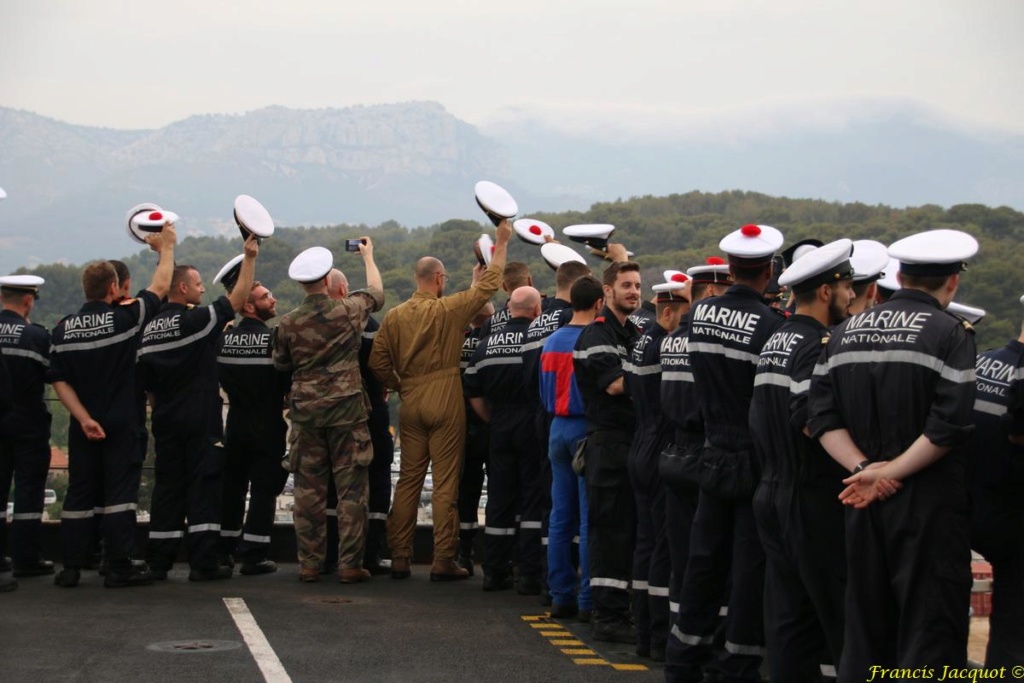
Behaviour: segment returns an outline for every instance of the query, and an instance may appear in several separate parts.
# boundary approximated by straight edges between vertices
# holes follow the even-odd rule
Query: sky
[[[907,105],[927,117],[982,131],[1024,133],[1024,3],[1017,0],[771,0],[517,0],[503,3],[467,0],[379,0],[358,2],[177,0],[169,2],[102,0],[0,0],[0,106],[23,109],[72,123],[125,129],[156,128],[198,113],[239,114],[270,105],[315,108],[425,100],[439,101],[455,116],[486,129],[525,116],[571,130],[607,130],[640,135],[672,129],[680,134],[717,128],[761,130],[795,120],[816,126],[841,125],[850,117]]]

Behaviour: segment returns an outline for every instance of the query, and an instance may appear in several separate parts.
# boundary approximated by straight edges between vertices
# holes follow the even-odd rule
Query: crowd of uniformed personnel
[[[600,280],[578,259],[557,263],[555,296],[541,296],[524,264],[506,261],[512,227],[501,220],[489,265],[476,267],[470,289],[447,295],[444,263],[428,256],[415,263],[416,292],[376,322],[385,294],[369,237],[360,238],[367,287],[352,292],[329,251],[316,247],[297,256],[288,271],[307,297],[273,329],[266,323],[277,316],[273,294],[256,279],[257,238],[217,276],[227,293],[202,306],[205,287],[196,268],[175,263],[173,225],[146,238],[160,260],[150,285],[129,299],[130,276],[121,262],[93,262],[83,272],[84,305],[49,332],[28,322],[43,281],[30,275],[0,278],[0,487],[4,504],[14,478],[14,518],[0,526],[0,591],[15,589],[16,578],[55,573],[39,547],[42,494],[49,458],[49,415],[42,400],[46,382],[69,410],[69,487],[62,515],[63,561],[54,583],[73,588],[95,564],[99,537],[106,587],[138,586],[165,579],[185,540],[191,581],[213,580],[277,570],[268,554],[275,499],[292,471],[300,581],[335,572],[342,583],[366,582],[373,574],[410,578],[415,518],[428,466],[433,478],[434,553],[430,581],[464,580],[481,565],[483,590],[542,596],[554,618],[589,621],[593,639],[634,643],[638,655],[664,662],[667,681],[757,681],[766,662],[772,681],[869,680],[874,669],[965,668],[973,546],[993,564],[994,584],[987,667],[1024,664],[1024,333],[1002,349],[976,354],[971,323],[947,311],[977,243],[966,233],[931,230],[890,245],[844,240],[786,251],[785,271],[775,266],[784,236],[769,226],[747,225],[723,238],[721,257],[666,276],[646,302],[639,267],[620,244],[608,244]],[[157,474],[145,560],[132,558],[147,399],[151,408]],[[392,501],[388,391],[399,393],[400,474]],[[482,558],[474,558],[477,512],[486,470],[487,496]],[[489,301],[501,286],[509,297],[497,311]],[[225,424],[220,390],[230,399]]]

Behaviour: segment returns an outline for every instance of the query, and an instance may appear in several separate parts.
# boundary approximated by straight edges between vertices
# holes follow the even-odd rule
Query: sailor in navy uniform
[[[659,357],[661,366],[661,403],[663,415],[669,420],[674,433],[672,441],[663,452],[659,460],[659,474],[666,490],[665,501],[666,527],[672,566],[669,590],[669,607],[674,630],[679,631],[675,623],[679,610],[679,600],[688,557],[692,521],[697,508],[698,490],[695,466],[705,441],[703,426],[687,347],[691,312],[687,311],[674,331],[662,339]],[[690,285],[687,292],[692,305],[707,298],[723,294],[733,283],[728,264],[720,257],[708,257],[705,263],[686,270]],[[667,649],[680,647],[680,640],[670,636]]]
[[[533,285],[532,276],[526,263],[513,261],[507,263],[503,271],[501,288],[510,296],[516,288]],[[513,316],[506,301],[505,305],[493,313],[483,326],[481,338],[485,338],[493,333],[500,332]]]
[[[673,436],[671,422],[662,414],[660,349],[662,341],[668,333],[676,329],[682,316],[689,308],[687,276],[680,274],[676,279],[654,285],[657,317],[632,347],[628,361],[624,364],[626,391],[633,400],[636,416],[635,436],[629,453],[628,468],[636,505],[637,527],[632,579],[632,612],[637,631],[636,654],[658,661],[664,661],[669,624],[669,584],[671,565],[665,523],[665,495],[658,469],[660,455]]]
[[[2,353],[0,353],[0,421],[13,406],[14,402],[14,396],[10,376]],[[17,580],[13,578],[11,563],[0,554],[0,592],[9,592],[17,589]],[[6,501],[3,507],[4,518],[0,522],[6,526]]]
[[[588,504],[588,543],[590,582],[593,601],[591,631],[594,639],[635,644],[636,631],[631,619],[629,593],[636,528],[636,511],[628,470],[628,456],[635,429],[635,411],[625,388],[624,366],[640,332],[627,317],[640,306],[641,282],[638,263],[616,262],[606,268],[602,277],[606,304],[601,313],[580,335],[574,350],[574,372],[583,401],[587,427],[587,443],[584,457]]]
[[[0,349],[9,372],[14,395],[14,407],[0,418],[0,563],[7,567],[7,552],[13,559],[13,577],[26,577],[53,574],[53,563],[41,557],[40,536],[46,479],[50,460],[50,432],[51,416],[43,399],[50,356],[50,334],[45,328],[30,322],[29,317],[44,281],[41,277],[30,275],[0,276],[0,299],[4,307],[0,314]],[[12,519],[7,523],[7,505],[12,479],[14,483],[14,507]]]
[[[68,588],[79,584],[80,570],[93,562],[96,513],[102,514],[100,529],[105,550],[106,568],[105,587],[125,587],[151,584],[153,579],[145,564],[132,562],[131,555],[135,545],[138,493],[144,453],[139,450],[139,415],[136,361],[139,339],[145,325],[154,318],[170,285],[176,237],[173,226],[167,225],[159,234],[146,238],[160,257],[151,284],[131,300],[121,300],[121,288],[115,267],[105,260],[88,265],[83,272],[82,281],[86,302],[77,313],[60,320],[52,335],[50,379],[57,394],[71,416],[68,432],[69,460],[69,484],[61,518],[63,569],[55,578],[56,585]]]
[[[521,349],[529,323],[540,314],[541,296],[533,287],[519,287],[511,293],[508,306],[512,316],[502,330],[483,339],[477,348],[464,374],[465,393],[474,412],[490,425],[490,447],[488,459],[488,495],[484,544],[484,591],[493,591],[511,587],[513,555],[518,563],[518,593],[535,595],[540,593],[542,564],[541,528],[542,500],[539,454],[535,431],[535,402],[527,395],[523,381]]]
[[[382,558],[386,536],[386,523],[391,500],[391,471],[394,459],[394,443],[390,428],[390,414],[387,389],[376,377],[369,368],[368,363],[373,341],[381,324],[374,317],[368,317],[360,348],[360,371],[370,402],[367,424],[370,433],[374,456],[368,470],[368,514],[367,531],[364,554],[364,567],[374,575],[390,574],[390,561]]]
[[[946,665],[960,669],[966,665],[970,587],[970,520],[965,459],[972,425],[975,396],[975,347],[971,325],[943,310],[955,296],[964,262],[977,252],[977,242],[964,232],[936,230],[910,236],[889,246],[889,254],[900,261],[901,288],[885,303],[854,316],[834,330],[815,371],[809,402],[809,432],[850,473],[840,499],[849,506],[846,511],[847,581],[843,654],[839,670],[839,681],[867,680],[873,667],[913,667]]]
[[[680,599],[680,614],[672,635],[678,641],[667,651],[666,678],[670,681],[700,681],[702,668],[712,663],[714,632],[727,582],[731,581],[725,627],[724,651],[719,655],[717,667],[728,680],[760,680],[758,671],[764,652],[763,618],[764,556],[757,535],[751,503],[760,474],[747,419],[759,355],[766,342],[784,321],[783,315],[765,304],[763,294],[772,277],[772,256],[784,241],[781,232],[767,225],[747,225],[723,238],[719,247],[727,253],[735,283],[722,296],[704,300],[692,308],[688,347],[706,438],[699,469],[700,494],[691,534],[690,552]]]
[[[972,504],[972,548],[983,555],[992,566],[993,576],[992,609],[989,619],[989,636],[984,664],[986,668],[1024,665],[1024,494],[1024,445],[1019,438],[1011,441],[1015,421],[1020,434],[1019,421],[1024,414],[1013,415],[1009,409],[1011,400],[1024,382],[1024,326],[1021,335],[1002,347],[979,354],[976,361],[977,395],[974,406],[975,431],[971,442],[971,463],[968,470]]]
[[[247,239],[239,277],[229,296],[220,296],[207,306],[198,306],[205,289],[197,269],[187,265],[176,265],[167,302],[144,330],[139,353],[139,370],[152,404],[152,426],[156,455],[156,479],[153,494],[147,560],[155,579],[164,579],[176,559],[187,516],[189,581],[231,578],[232,570],[219,554],[224,462],[222,407],[217,377],[217,347],[222,329],[244,305],[252,287],[258,241],[253,235]]]
[[[474,412],[466,399],[466,427],[464,464],[460,479],[458,504],[460,525],[458,564],[472,576],[475,572],[473,554],[479,522],[479,508],[490,444],[489,436],[490,426]],[[488,302],[467,327],[460,357],[460,371],[463,377],[482,338],[482,326],[494,312],[493,304]]]
[[[828,335],[828,328],[845,320],[855,297],[851,259],[852,242],[844,238],[799,257],[778,280],[793,293],[795,311],[762,348],[750,408],[750,428],[762,466],[762,478],[753,498],[753,509],[766,559],[765,584],[765,628],[771,681],[813,681],[834,676],[842,649],[845,564],[843,508],[838,499],[845,471],[824,452],[819,443],[803,433],[807,422],[807,404],[812,374]]]
[[[284,399],[290,388],[291,373],[276,370],[273,365],[273,331],[265,324],[276,316],[276,301],[269,289],[254,281],[240,311],[242,321],[221,333],[217,358],[218,378],[229,404],[224,433],[225,461],[222,516],[220,534],[222,556],[234,556],[241,562],[240,573],[246,576],[276,572],[276,564],[268,557],[277,499],[283,489],[288,473],[280,464],[284,455],[287,426],[283,418]],[[229,294],[237,285],[243,255],[231,259],[214,279],[214,284],[222,283]],[[250,499],[246,513],[247,492]]]

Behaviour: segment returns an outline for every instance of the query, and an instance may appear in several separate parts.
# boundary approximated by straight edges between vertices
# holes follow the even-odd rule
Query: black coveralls
[[[637,526],[632,578],[632,607],[637,629],[637,646],[641,653],[664,652],[669,628],[669,585],[671,562],[667,537],[665,513],[665,493],[659,473],[659,460],[662,452],[674,436],[671,423],[662,415],[660,345],[668,332],[655,321],[639,338],[631,350],[629,359],[624,365],[627,392],[633,400],[636,417],[635,434],[628,459],[629,475],[635,498]]]
[[[15,569],[33,567],[41,558],[40,535],[45,487],[50,461],[50,430],[51,416],[43,400],[50,355],[50,335],[44,327],[29,322],[15,311],[1,310],[0,315],[0,349],[9,372],[13,394],[13,408],[0,418],[0,563],[9,552]],[[13,479],[14,485],[14,510],[10,525],[6,524],[8,497]]]
[[[763,620],[764,558],[752,513],[752,495],[760,476],[747,419],[760,350],[784,320],[782,315],[765,305],[761,294],[746,285],[732,285],[724,295],[703,300],[692,308],[688,347],[707,439],[700,461],[700,494],[691,534],[690,552],[681,597],[677,630],[672,633],[682,646],[669,648],[665,673],[668,681],[701,680],[701,668],[711,663],[714,632],[725,587],[731,577],[724,647],[716,666],[728,680],[760,680],[758,670],[764,652]]]
[[[974,406],[975,430],[971,445],[971,463],[968,470],[972,504],[972,547],[987,559],[993,568],[992,610],[989,619],[989,636],[985,662],[987,668],[1024,665],[1024,447],[1009,443],[1015,419],[1009,409],[1013,392],[1024,390],[1024,345],[1014,339],[1002,348],[981,353],[976,362],[977,396]]]
[[[458,502],[460,526],[459,537],[460,558],[472,558],[474,544],[479,523],[479,505],[484,479],[490,444],[489,438],[490,428],[470,407],[467,399],[466,418],[465,457],[460,481]],[[464,374],[481,340],[482,327],[467,328],[460,356],[460,372]]]
[[[390,428],[390,413],[384,386],[369,369],[368,363],[373,341],[381,324],[375,318],[369,317],[362,337],[360,349],[360,371],[370,403],[367,422],[373,449],[373,458],[368,471],[368,524],[363,564],[369,566],[380,561],[386,536],[386,523],[391,501],[391,471],[394,458],[394,443]]]
[[[214,571],[219,565],[219,545],[224,463],[222,407],[217,377],[217,344],[224,325],[235,317],[232,306],[224,295],[208,306],[189,308],[181,304],[167,303],[144,330],[139,355],[144,388],[153,394],[152,428],[156,453],[156,478],[153,495],[147,561],[155,571],[169,570],[175,560],[187,517],[189,564],[193,570]]]
[[[488,469],[488,491],[483,566],[485,575],[501,579],[510,575],[514,553],[517,559],[519,576],[539,579],[542,570],[541,521],[543,493],[541,489],[539,448],[536,442],[534,402],[528,397],[524,386],[521,349],[530,318],[515,317],[510,319],[505,327],[480,342],[464,375],[464,385],[467,398],[482,397],[488,400],[491,412]]]
[[[965,455],[975,396],[975,346],[972,332],[960,320],[940,309],[937,300],[923,292],[905,289],[896,292],[888,302],[850,318],[834,330],[812,382],[808,425],[813,438],[837,429],[847,429],[858,448],[872,461],[893,460],[923,434],[934,444],[953,448],[936,462],[906,479],[899,493],[862,510],[845,509],[848,566],[843,653],[839,671],[839,681],[864,681],[873,665],[885,667],[965,666],[971,584],[968,494],[966,482]]]
[[[843,605],[846,567],[842,505],[837,499],[847,472],[827,454],[818,442],[802,434],[807,421],[807,403],[813,371],[828,337],[828,329],[812,317],[793,314],[762,349],[750,412],[750,428],[762,465],[762,477],[753,499],[753,510],[766,559],[765,586],[765,630],[772,681],[815,681],[826,675],[834,678],[843,642]]]
[[[224,433],[224,444],[226,456],[221,531],[221,552],[225,555],[237,555],[246,563],[257,563],[267,559],[276,509],[276,500],[283,489],[288,473],[282,466],[287,426],[283,418],[284,398],[290,389],[291,373],[277,371],[273,365],[273,331],[259,319],[244,317],[237,325],[222,334],[217,358],[219,382],[228,398],[229,406]],[[247,516],[245,510],[247,491],[250,496]]]
[[[681,463],[672,469],[678,469],[684,460],[690,462],[689,477],[663,478],[665,489],[665,523],[671,561],[671,574],[669,590],[669,603],[672,625],[670,633],[678,633],[677,619],[681,590],[687,562],[692,524],[697,505],[698,491],[695,465],[703,448],[705,439],[702,420],[687,346],[690,326],[689,311],[676,330],[662,339],[660,352],[662,413],[674,431],[672,440],[661,457],[661,461]],[[681,646],[681,641],[673,637],[668,640],[667,651]],[[660,464],[659,469],[664,473],[665,464]]]
[[[640,332],[628,318],[623,326],[606,306],[597,318],[581,332],[574,351],[574,371],[578,387],[583,398],[587,427],[587,444],[585,454],[585,476],[588,500],[588,543],[590,582],[594,606],[591,621],[595,628],[614,627],[631,622],[629,593],[636,528],[636,509],[628,471],[628,456],[635,427],[635,416],[632,401],[626,394],[613,396],[607,393],[607,387],[624,374],[623,365]]]
[[[135,545],[136,517],[141,469],[145,454],[138,445],[140,430],[136,375],[136,357],[143,328],[157,314],[161,301],[153,292],[144,289],[129,303],[111,304],[101,301],[87,302],[78,312],[63,319],[53,331],[49,380],[69,383],[90,415],[104,430],[106,438],[99,441],[88,441],[77,420],[72,418],[69,425],[69,484],[61,519],[64,567],[79,568],[92,563],[97,527],[94,516],[101,515],[100,530],[104,543],[107,560],[114,572],[130,572],[130,557]]]

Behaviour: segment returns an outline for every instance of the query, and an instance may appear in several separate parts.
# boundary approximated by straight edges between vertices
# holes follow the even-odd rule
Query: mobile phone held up
[[[360,245],[364,243],[362,239],[346,239],[346,245],[345,250],[348,252],[359,252]]]

